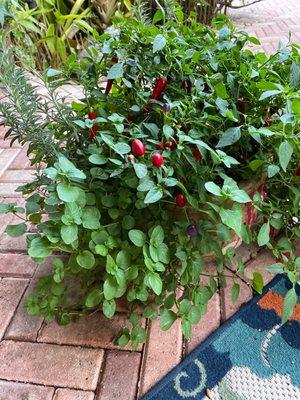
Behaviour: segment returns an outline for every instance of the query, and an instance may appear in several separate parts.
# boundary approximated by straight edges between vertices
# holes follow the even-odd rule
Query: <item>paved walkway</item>
[[[0,390],[0,400],[131,400],[138,399],[185,356],[237,310],[241,305],[252,297],[252,290],[245,281],[241,281],[241,293],[238,303],[233,306],[230,301],[230,285],[225,289],[220,288],[209,303],[207,314],[193,330],[192,338],[187,342],[182,339],[179,323],[175,323],[169,332],[161,332],[158,322],[146,322],[148,333],[147,343],[135,352],[125,349],[121,349],[111,343],[111,339],[126,323],[127,318],[126,309],[120,308],[116,317],[110,322],[100,314],[65,327],[60,327],[53,323],[47,324],[40,318],[28,317],[22,306],[23,299],[32,289],[38,277],[46,273],[51,267],[51,263],[38,268],[26,255],[26,247],[24,238],[11,239],[4,233],[6,224],[13,222],[14,217],[1,215],[0,220]],[[296,0],[268,0],[254,7],[234,12],[234,19],[261,38],[265,49],[273,51],[282,33],[292,29],[298,39],[300,30],[300,2]],[[14,144],[12,148],[3,140],[4,130],[0,128],[0,192],[1,202],[13,200],[21,203],[23,199],[13,190],[20,184],[31,179],[33,173],[26,155],[26,149]],[[251,278],[254,271],[261,271],[267,283],[272,277],[263,267],[275,261],[267,251],[258,252],[254,247],[240,247],[239,252],[247,264],[246,277]],[[207,269],[215,267],[208,264]],[[74,90],[67,88],[70,94]],[[275,14],[277,4],[279,8]]]
[[[228,14],[237,25],[260,39],[262,45],[262,49],[268,53],[274,53],[278,48],[279,42],[286,43],[291,32],[291,41],[299,43],[300,41],[300,0],[262,0],[262,1],[251,6],[234,10],[233,9],[229,10]]]

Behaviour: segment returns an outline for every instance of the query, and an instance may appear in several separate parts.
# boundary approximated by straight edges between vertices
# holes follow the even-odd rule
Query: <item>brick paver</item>
[[[159,326],[159,320],[149,322],[148,337],[143,356],[139,394],[142,395],[146,393],[156,382],[180,362],[182,354],[182,344],[183,342],[179,319],[176,321],[168,331],[162,331]]]
[[[28,278],[32,276],[35,270],[36,265],[29,256],[22,254],[13,254],[1,254],[0,271],[0,276],[11,276],[15,277]]]
[[[299,43],[300,39],[300,0],[262,0],[262,1],[251,6],[235,10],[229,10],[229,17],[240,27],[251,34],[259,38],[261,42],[260,48],[270,54],[275,52],[278,48],[279,43],[285,44],[289,41],[289,36],[291,33],[291,40],[295,42]]]
[[[121,351],[108,351],[106,357],[105,366],[101,380],[99,393],[98,393],[95,400],[120,400],[118,399],[134,400],[136,396],[141,358],[140,354]]]
[[[74,345],[96,347],[100,347],[108,349],[118,349],[119,347],[112,342],[118,333],[124,328],[129,326],[127,316],[123,314],[117,314],[111,321],[99,313],[89,317],[84,317],[75,323],[71,323],[66,326],[59,326],[54,322],[45,325],[37,338],[39,342],[43,342]],[[142,351],[142,345],[137,350]]]
[[[270,251],[263,249],[253,258],[248,262],[246,267],[245,270],[245,278],[250,281],[253,277],[253,272],[257,272],[261,273],[262,276],[265,284],[269,283],[272,279],[274,275],[267,271],[265,267],[266,265],[270,265],[276,262],[276,258],[272,255]]]
[[[221,313],[223,321],[231,317],[242,305],[248,301],[253,297],[253,293],[251,288],[244,282],[240,279],[235,279],[235,283],[239,284],[240,288],[239,296],[237,301],[233,305],[231,298],[231,293],[234,281],[230,279],[228,279],[226,288],[221,288],[220,292],[222,308]],[[227,271],[227,274],[233,276],[233,274]]]
[[[191,338],[188,342],[182,339],[179,321],[175,323],[169,332],[161,332],[158,321],[147,322],[148,338],[146,344],[134,352],[118,348],[110,342],[116,333],[127,324],[127,304],[122,298],[118,303],[118,315],[112,320],[107,320],[100,314],[80,320],[77,324],[61,327],[52,322],[46,325],[41,317],[29,317],[23,306],[23,300],[30,293],[39,277],[52,271],[51,260],[42,266],[38,266],[26,256],[26,237],[12,239],[4,233],[7,224],[20,222],[15,217],[0,214],[0,393],[0,400],[136,400],[167,373],[174,366],[226,320],[245,302],[251,298],[252,292],[247,282],[251,280],[254,272],[261,272],[266,284],[273,276],[265,270],[265,266],[275,261],[272,255],[266,250],[259,251],[258,247],[245,245],[238,249],[238,254],[246,264],[245,272],[239,281],[241,288],[240,298],[234,306],[230,302],[232,282],[226,288],[220,288],[208,304],[208,312],[193,329]],[[262,46],[252,46],[256,50],[262,49],[269,53],[277,50],[279,41],[285,43],[290,30],[294,41],[300,42],[300,0],[265,0],[260,3],[243,9],[229,11],[230,16],[239,27],[260,38]],[[33,172],[27,154],[27,146],[22,148],[15,142],[11,149],[8,141],[4,141],[5,128],[0,126],[0,202],[15,202],[22,203],[21,194],[13,191],[19,186],[30,179]],[[60,95],[67,101],[82,97],[82,90],[69,85],[64,89],[60,89]],[[215,271],[214,263],[207,265],[206,272]],[[45,89],[38,83],[40,94],[45,93]],[[237,257],[231,269],[236,271]],[[296,245],[300,256],[300,239]]]
[[[192,335],[190,339],[186,343],[185,350],[185,354],[190,353],[193,349],[197,347],[197,345],[206,339],[212,332],[218,328],[221,322],[220,297],[217,292],[212,298],[208,304],[207,310],[206,314],[202,316],[200,322],[192,327]]]
[[[5,278],[0,281],[0,341],[3,336],[5,331],[13,316],[16,308],[28,283],[27,280]]]
[[[29,384],[20,383],[16,382],[11,382],[0,380],[0,400],[52,400],[54,393],[54,388],[48,387]]]
[[[54,396],[53,400],[94,400],[94,393],[90,391],[83,391],[68,389],[57,389]]]
[[[9,341],[5,340],[0,343],[0,379],[14,381],[27,382],[50,386],[56,386],[87,390],[95,390],[97,385],[98,377],[102,362],[104,351],[100,349],[94,350],[70,346],[60,346],[47,344]]]

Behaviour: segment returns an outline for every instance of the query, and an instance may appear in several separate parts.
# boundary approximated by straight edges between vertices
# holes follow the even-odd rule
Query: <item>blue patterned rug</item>
[[[288,322],[282,325],[281,320],[282,305],[285,294],[290,287],[288,282],[284,277],[278,276],[267,286],[263,294],[253,299],[196,349],[149,392],[144,396],[142,400],[180,400],[185,399],[210,400],[300,400],[300,291],[298,286],[298,302],[294,313]]]

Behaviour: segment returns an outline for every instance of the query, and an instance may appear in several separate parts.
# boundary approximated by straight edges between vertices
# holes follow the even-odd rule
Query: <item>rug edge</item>
[[[170,371],[159,381],[143,396],[138,400],[150,400],[164,388],[167,384],[177,373],[194,359],[198,352],[210,345],[213,340],[214,340],[237,319],[245,312],[247,308],[258,302],[266,293],[272,287],[279,281],[283,278],[287,279],[285,274],[278,274],[265,286],[261,294],[257,293],[247,302],[242,305],[239,310],[228,319],[222,324],[211,334],[202,342],[186,357],[176,366]]]

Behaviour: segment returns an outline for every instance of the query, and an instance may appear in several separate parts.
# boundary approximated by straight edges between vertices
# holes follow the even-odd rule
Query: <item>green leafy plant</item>
[[[239,294],[237,276],[245,276],[242,258],[234,256],[238,243],[256,243],[273,251],[279,261],[268,269],[276,273],[286,273],[291,281],[291,289],[285,301],[284,321],[292,314],[296,284],[299,279],[299,259],[295,253],[294,240],[300,237],[299,221],[299,132],[300,110],[299,81],[299,47],[295,45],[282,49],[271,57],[249,50],[248,44],[259,44],[258,40],[242,32],[236,32],[233,26],[223,15],[214,20],[214,29],[204,27],[192,18],[184,26],[180,12],[176,21],[169,21],[161,27],[158,16],[147,26],[135,19],[124,19],[117,24],[114,32],[95,36],[95,43],[87,48],[87,57],[78,59],[72,54],[66,61],[63,70],[50,69],[41,77],[48,91],[48,98],[41,100],[27,81],[26,73],[13,65],[11,50],[5,50],[1,57],[0,80],[9,98],[0,104],[1,122],[9,127],[6,136],[22,143],[29,142],[29,152],[38,169],[35,181],[20,188],[26,199],[25,210],[13,204],[1,205],[1,212],[12,212],[24,220],[19,224],[7,226],[8,235],[17,236],[27,232],[28,254],[41,265],[50,255],[57,254],[52,274],[41,279],[34,293],[27,298],[26,307],[30,315],[41,315],[65,324],[79,316],[101,311],[110,319],[116,313],[119,298],[127,298],[132,329],[125,329],[116,340],[120,346],[131,342],[134,348],[147,337],[140,318],[160,319],[161,329],[169,329],[179,317],[185,338],[191,335],[192,324],[200,322],[211,296],[229,279],[233,279],[232,300],[236,301]],[[82,85],[85,97],[71,104],[60,101],[55,90],[70,82]],[[261,292],[263,285],[262,275],[255,273],[252,282],[254,289]],[[233,275],[225,272],[235,262],[238,270]],[[206,270],[206,261],[213,259],[215,268]]]
[[[92,33],[93,29],[88,22],[91,15],[91,11],[89,7],[85,7],[85,0],[78,0],[69,3],[61,0],[37,0],[29,6],[25,1],[14,1],[3,4],[3,13],[6,17],[6,19],[0,17],[0,21],[6,21],[5,28],[10,41],[16,45],[18,49],[22,50],[23,54],[27,52],[32,55],[31,62],[40,69],[51,65],[54,67],[61,66],[72,51],[82,49],[82,45],[87,35]],[[25,57],[21,57],[23,61]]]

